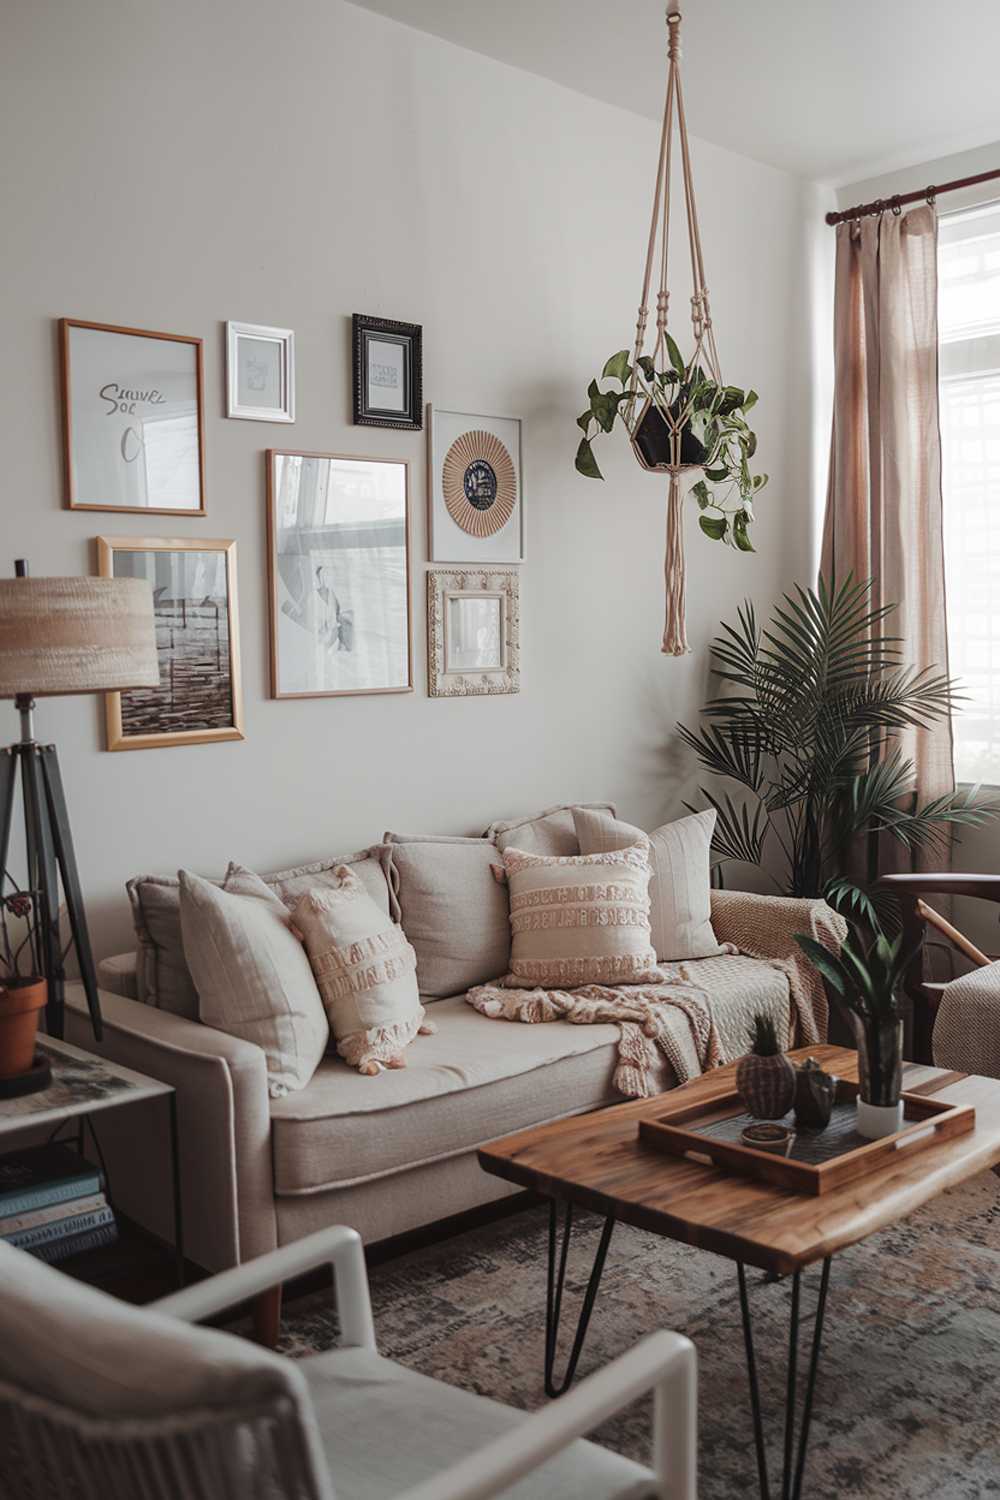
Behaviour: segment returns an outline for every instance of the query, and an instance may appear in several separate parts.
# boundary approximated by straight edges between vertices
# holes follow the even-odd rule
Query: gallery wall
[[[694,162],[713,309],[727,378],[758,389],[759,465],[770,473],[748,557],[705,540],[687,515],[689,657],[675,661],[660,654],[665,483],[640,471],[619,436],[602,443],[603,485],[574,473],[575,422],[589,380],[633,330],[657,141],[653,124],[335,0],[142,4],[118,0],[42,0],[6,11],[0,70],[0,199],[3,203],[3,567],[25,555],[36,574],[94,571],[96,535],[236,539],[246,741],[109,754],[105,749],[102,704],[78,697],[40,705],[39,732],[59,743],[97,952],[127,947],[130,930],[122,883],[136,871],[223,870],[230,857],[264,869],[359,848],[386,830],[478,833],[491,819],[570,799],[613,797],[625,816],[649,827],[680,811],[696,780],[673,726],[695,715],[708,685],[707,640],[746,594],[762,607],[808,569],[813,529],[808,234],[816,210],[809,190],[787,175],[694,140]],[[350,316],[354,311],[423,324],[425,398],[445,408],[522,417],[527,556],[521,568],[521,691],[517,696],[443,700],[427,698],[424,606],[426,434],[353,427],[350,420]],[[274,701],[269,697],[263,451],[271,446],[404,458],[410,462],[415,690],[411,695]],[[205,338],[207,514],[202,520],[71,512],[63,508],[56,327],[60,315]],[[295,329],[298,421],[291,427],[225,419],[224,321],[228,318]],[[688,303],[678,238],[675,311]]]

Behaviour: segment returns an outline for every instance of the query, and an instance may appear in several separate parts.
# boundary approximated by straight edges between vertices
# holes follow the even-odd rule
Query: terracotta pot
[[[47,985],[44,979],[32,978],[7,986],[0,986],[0,1078],[15,1077],[27,1072],[33,1063],[39,1015],[47,1000]]]

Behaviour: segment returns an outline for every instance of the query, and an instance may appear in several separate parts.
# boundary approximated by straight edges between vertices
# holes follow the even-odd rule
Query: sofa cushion
[[[274,1097],[302,1088],[309,1082],[329,1042],[329,1028],[308,956],[293,929],[291,917],[270,886],[241,866],[231,864],[222,888],[187,871],[180,871],[180,912],[185,954],[198,992],[200,1020],[217,1030],[259,1045],[266,1054],[269,1091]]]
[[[188,1019],[198,1019],[198,996],[183,950],[179,906],[179,884],[176,876],[138,876],[126,883],[137,941],[136,991],[138,1000]],[[333,883],[333,872],[341,863],[352,866],[378,905],[398,920],[398,911],[390,895],[386,874],[387,851],[379,846],[359,852],[262,876],[290,911],[304,891]]]
[[[660,977],[651,940],[648,891],[650,876],[648,839],[640,832],[639,841],[626,848],[606,853],[558,857],[536,855],[510,846],[503,852],[503,860],[510,891],[512,943],[511,973],[505,982],[568,989],[583,985],[655,983]]]
[[[711,878],[710,847],[717,816],[714,808],[669,822],[649,835],[651,879],[649,888],[651,937],[658,959],[663,962],[706,958],[722,951],[711,924]],[[595,810],[574,809],[574,820],[582,853],[604,853],[624,848],[647,836],[632,825]]]
[[[612,1082],[620,1058],[618,1025],[524,1024],[485,1018],[459,997],[438,1002],[432,1013],[439,1030],[410,1049],[407,1068],[367,1080],[330,1057],[323,1061],[305,1090],[270,1103],[275,1192],[282,1197],[359,1184],[431,1161],[460,1155],[501,1136],[550,1120],[623,1101]],[[792,1013],[786,976],[767,962],[734,955],[685,964],[681,975],[712,999],[712,1012],[725,1057],[733,1058],[746,1051],[752,1015],[759,1009],[774,1017],[780,1040],[789,1038]],[[689,1023],[678,1007],[669,1016],[670,1031],[690,1076],[698,1076],[699,1060]],[[661,1054],[652,1084],[662,1090],[676,1085],[675,1073]]]
[[[390,886],[399,908],[399,921],[417,956],[417,977],[420,993],[427,1001],[463,993],[474,985],[498,978],[507,971],[510,954],[509,906],[506,886],[498,882],[492,868],[500,862],[495,844],[486,839],[432,836],[408,836],[386,832]]]
[[[622,1099],[611,1083],[618,1060],[619,1031],[616,1025],[576,1026],[559,1023],[532,1026],[489,1020],[471,1008],[461,996],[435,1003],[432,1014],[438,1030],[409,1049],[406,1069],[388,1071],[373,1080],[351,1071],[340,1060],[324,1059],[306,1090],[271,1102],[273,1160],[276,1194],[308,1193],[392,1174],[423,1162],[463,1153],[502,1135],[540,1122],[587,1111]],[[658,1081],[666,1088],[676,1080],[665,1060]],[[687,1022],[678,1011],[678,1035],[689,1032]]]
[[[578,854],[580,850],[573,819],[574,806],[603,812],[613,817],[617,814],[613,803],[583,803],[552,806],[539,813],[510,820],[495,822],[487,829],[485,837],[494,841],[501,852],[508,847],[515,846],[528,852],[542,855],[563,856]]]
[[[308,891],[299,898],[291,917],[305,944],[339,1056],[368,1076],[379,1074],[382,1063],[396,1062],[403,1049],[416,1035],[426,1013],[419,1000],[416,976],[416,956],[401,927],[370,898],[363,884],[346,864],[337,868],[338,884]]]

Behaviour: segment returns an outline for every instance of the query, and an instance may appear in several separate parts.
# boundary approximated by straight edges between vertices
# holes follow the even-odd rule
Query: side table
[[[0,1153],[13,1147],[13,1137],[29,1129],[35,1131],[49,1126],[49,1140],[66,1140],[60,1133],[67,1122],[75,1122],[75,1145],[82,1156],[88,1131],[103,1171],[103,1158],[92,1116],[109,1110],[164,1098],[168,1106],[176,1279],[178,1287],[184,1285],[183,1225],[178,1142],[176,1095],[174,1087],[109,1061],[62,1040],[40,1035],[36,1047],[50,1060],[53,1081],[45,1090],[18,1098],[0,1100]],[[105,1189],[109,1203],[114,1207],[113,1187],[105,1170]]]

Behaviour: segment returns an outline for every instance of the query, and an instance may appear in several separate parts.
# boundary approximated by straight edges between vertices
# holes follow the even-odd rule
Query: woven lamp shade
[[[67,695],[159,686],[151,584],[145,579],[69,577],[0,578],[0,697]]]

